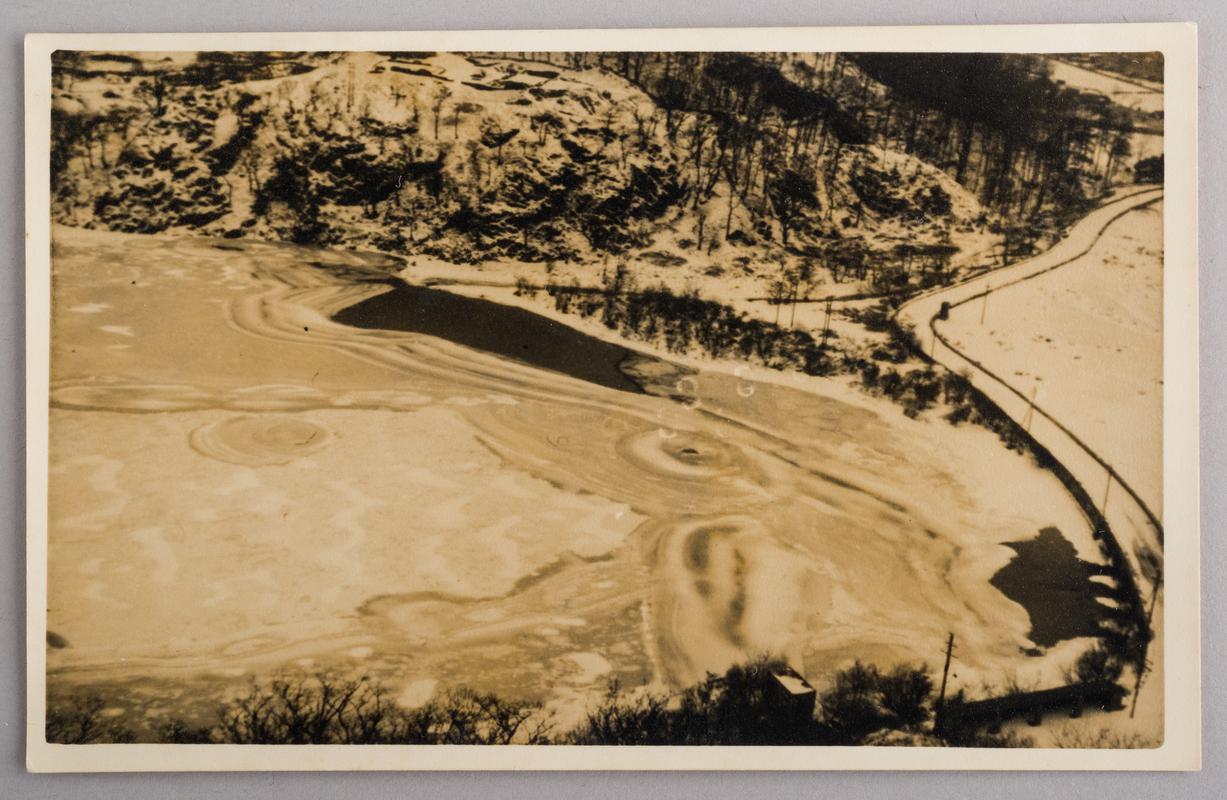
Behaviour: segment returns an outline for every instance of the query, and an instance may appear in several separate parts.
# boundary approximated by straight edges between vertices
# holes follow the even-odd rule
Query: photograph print
[[[40,735],[51,745],[749,745],[1012,749],[1152,749],[1164,744],[1164,53],[319,50],[56,50],[51,54],[49,343],[44,710]]]

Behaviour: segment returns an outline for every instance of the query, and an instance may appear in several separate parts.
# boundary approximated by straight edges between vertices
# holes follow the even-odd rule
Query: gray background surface
[[[1227,515],[1227,502],[1219,492],[1227,453],[1225,409],[1227,330],[1219,313],[1227,304],[1227,281],[1219,265],[1224,245],[1223,132],[1225,18],[1222,0],[1026,0],[948,0],[923,4],[904,0],[866,0],[838,5],[798,0],[606,0],[591,3],[560,0],[378,0],[289,2],[248,0],[6,0],[0,13],[0,233],[4,245],[0,275],[0,596],[0,798],[88,798],[92,800],[250,796],[261,798],[386,797],[505,798],[745,798],[749,797],[940,798],[1209,798],[1227,793],[1222,764],[1225,693],[1217,670],[1224,654],[1223,601],[1216,590],[1225,547],[1219,535]],[[1200,24],[1200,193],[1202,504],[1204,772],[1185,774],[1008,773],[650,774],[299,774],[38,776],[24,772],[24,324],[22,36],[29,32],[296,31],[623,27],[707,27],[824,25],[1114,22],[1194,21]]]

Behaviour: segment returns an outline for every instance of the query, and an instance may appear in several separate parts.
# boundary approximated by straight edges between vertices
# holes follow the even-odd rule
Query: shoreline
[[[702,371],[717,372],[752,386],[753,382],[766,383],[804,391],[808,394],[833,400],[843,401],[859,407],[869,406],[877,416],[893,415],[898,421],[892,427],[919,425],[928,430],[930,436],[946,440],[950,438],[942,428],[947,424],[942,421],[929,419],[905,422],[897,419],[903,416],[901,408],[889,400],[877,397],[855,386],[851,376],[835,376],[835,380],[820,382],[806,379],[816,377],[795,371],[782,371],[729,359],[713,359],[669,352],[661,347],[625,338],[594,319],[578,318],[549,309],[547,300],[517,297],[513,285],[501,286],[452,284],[450,288],[455,294],[470,293],[492,302],[516,306],[590,336],[604,340],[621,348]],[[1059,652],[1069,654],[1073,652],[1067,647],[1052,650],[1049,659]],[[977,431],[976,435],[983,437],[994,436],[988,431]],[[965,429],[959,436],[968,435]],[[405,280],[400,275],[395,280]]]

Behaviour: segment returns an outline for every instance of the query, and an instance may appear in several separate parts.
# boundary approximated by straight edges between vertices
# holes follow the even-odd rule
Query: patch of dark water
[[[519,308],[395,280],[385,282],[392,290],[343,309],[332,317],[333,321],[358,328],[390,330],[426,334],[533,366],[564,374],[601,386],[626,392],[645,393],[644,387],[632,376],[647,356],[588,335],[548,318]]]
[[[1100,635],[1100,622],[1109,615],[1110,609],[1096,601],[1097,596],[1109,596],[1110,589],[1089,579],[1102,570],[1098,566],[1078,559],[1075,547],[1054,527],[1045,527],[1035,539],[1005,543],[1018,554],[991,578],[991,583],[1001,592],[1027,610],[1031,624],[1030,638],[1038,647],[1050,647],[1063,640]]]

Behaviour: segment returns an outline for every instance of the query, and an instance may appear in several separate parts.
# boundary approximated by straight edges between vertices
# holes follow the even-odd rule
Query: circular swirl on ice
[[[641,469],[673,478],[697,480],[708,479],[737,473],[742,468],[742,456],[736,448],[717,439],[700,433],[684,431],[671,432],[662,430],[641,432],[627,436],[618,442],[618,450],[623,457]]]
[[[289,417],[270,415],[233,417],[219,422],[207,424],[192,431],[188,440],[193,449],[205,456],[230,463],[250,466],[281,465],[318,451],[331,441],[328,432],[313,423]]]

